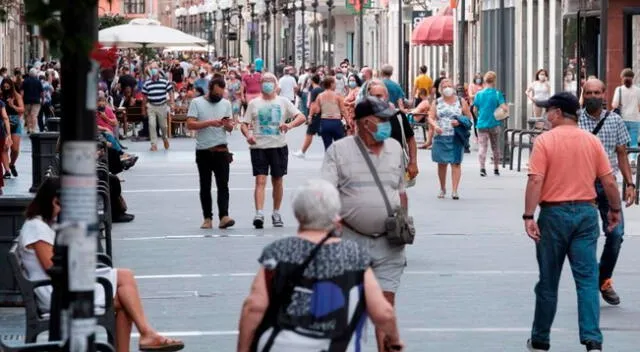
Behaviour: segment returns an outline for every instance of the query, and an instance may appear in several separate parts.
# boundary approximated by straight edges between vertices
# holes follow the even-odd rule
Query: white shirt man
[[[290,68],[287,68],[284,75],[280,78],[278,83],[279,87],[279,95],[288,99],[290,102],[295,103],[295,98],[297,91],[297,83],[295,79],[291,74]]]

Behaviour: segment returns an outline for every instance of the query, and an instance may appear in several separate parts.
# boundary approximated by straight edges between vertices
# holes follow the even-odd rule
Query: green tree
[[[111,27],[128,23],[128,20],[118,14],[114,14],[116,15],[104,15],[100,17],[99,18],[99,30],[100,30]]]

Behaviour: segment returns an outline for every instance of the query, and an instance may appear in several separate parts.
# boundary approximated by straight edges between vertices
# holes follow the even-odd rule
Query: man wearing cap
[[[547,119],[552,124],[552,130],[537,137],[531,154],[523,217],[526,233],[536,244],[536,254],[539,270],[539,280],[535,288],[536,299],[534,320],[530,339],[527,343],[528,350],[537,352],[548,351],[550,347],[550,332],[557,306],[558,286],[565,257],[568,257],[577,289],[580,343],[586,346],[588,352],[602,351],[602,336],[599,326],[598,262],[596,258],[597,242],[599,234],[596,201],[597,195],[593,185],[596,178],[600,181],[610,205],[607,216],[609,228],[614,228],[621,220],[621,202],[613,172],[605,151],[597,137],[578,127],[578,111],[580,107],[577,98],[567,91],[552,96],[549,100],[537,102],[538,106],[545,108]],[[537,224],[534,220],[534,213],[539,204],[540,209]]]
[[[615,175],[619,170],[625,182],[624,197],[628,208],[635,200],[635,190],[636,186],[633,182],[632,172],[627,155],[627,144],[630,140],[630,136],[622,118],[617,113],[603,109],[603,100],[605,93],[605,86],[603,82],[597,79],[588,79],[584,85],[582,92],[584,103],[578,123],[580,128],[596,135],[603,145]],[[606,215],[610,207],[601,182],[596,182],[595,187],[597,194],[596,200],[602,221],[606,239],[600,261],[599,274],[599,284],[602,297],[608,304],[615,305],[620,304],[620,298],[613,287],[612,275],[618,258],[623,240],[624,228],[624,217],[622,217],[619,225],[607,231],[608,225]]]
[[[270,174],[273,188],[273,204],[272,223],[274,227],[284,227],[283,222],[279,212],[283,196],[283,178],[287,174],[288,162],[288,148],[285,135],[289,130],[305,123],[305,118],[295,106],[286,98],[276,94],[277,86],[277,79],[272,73],[266,73],[261,76],[261,95],[250,101],[242,119],[241,131],[249,144],[251,160],[255,182],[254,196],[256,211],[253,224],[256,229],[262,229],[264,225],[264,215],[263,211],[267,176]],[[252,131],[248,130],[250,126],[254,127]]]
[[[372,268],[387,300],[394,305],[395,297],[406,262],[404,245],[391,245],[385,237],[385,220],[388,216],[386,205],[367,163],[357,144],[359,139],[367,150],[382,183],[392,208],[407,207],[404,180],[403,158],[401,145],[391,137],[391,125],[389,120],[397,114],[389,105],[376,97],[368,96],[355,106],[356,135],[343,138],[333,143],[326,151],[322,169],[323,178],[334,184],[339,189],[342,206],[342,238],[355,241],[370,252],[372,263]],[[379,350],[383,350],[385,335],[377,329],[376,334]]]

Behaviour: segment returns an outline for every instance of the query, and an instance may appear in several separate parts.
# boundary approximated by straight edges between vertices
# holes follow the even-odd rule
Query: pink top
[[[245,93],[249,95],[256,95],[261,93],[261,82],[260,84],[261,77],[261,73],[256,72],[252,74],[250,73],[242,76],[242,81],[245,86]]]
[[[102,113],[96,111],[96,121],[98,126],[111,130],[113,130],[114,127],[110,124],[110,121],[116,120],[116,117],[112,109],[106,106],[104,114],[106,115],[106,119]]]

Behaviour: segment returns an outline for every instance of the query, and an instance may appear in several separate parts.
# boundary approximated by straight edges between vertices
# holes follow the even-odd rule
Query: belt
[[[368,237],[374,238],[378,238],[386,235],[386,233],[384,233],[364,234],[356,230],[351,226],[343,220],[341,223],[344,227],[357,234]]]
[[[541,202],[540,205],[541,208],[557,206],[574,205],[580,205],[587,204],[596,205],[596,201],[593,199],[589,200],[575,200],[569,201],[547,202]]]
[[[215,152],[229,152],[229,150],[226,144],[220,144],[222,145],[217,145],[213,147],[207,149],[210,151]]]

